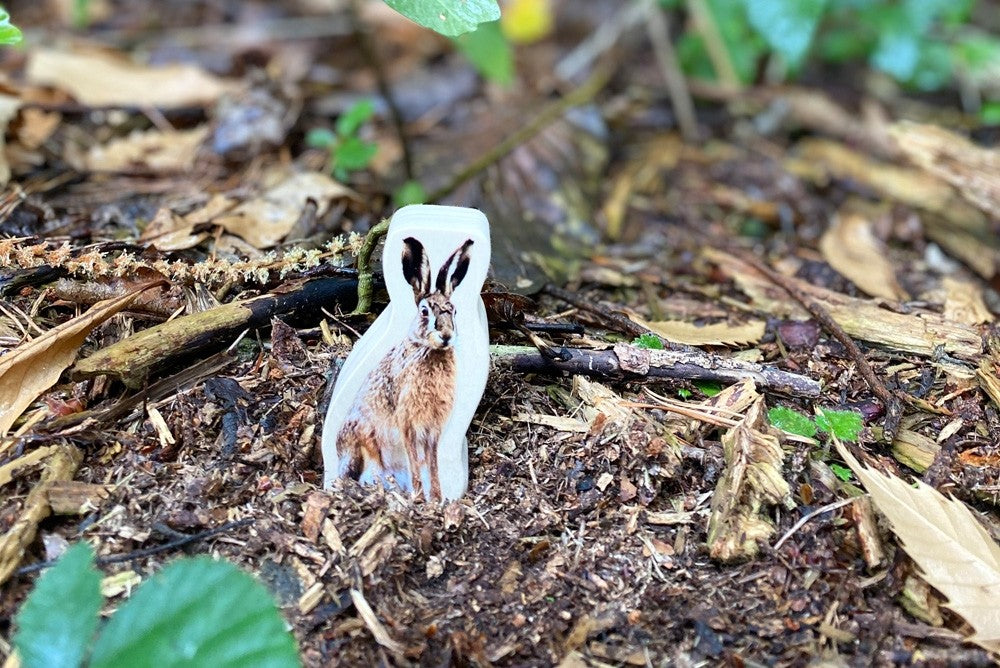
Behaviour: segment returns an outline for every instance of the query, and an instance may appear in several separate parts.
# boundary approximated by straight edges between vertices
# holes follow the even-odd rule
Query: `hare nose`
[[[451,339],[451,335],[446,333],[442,333],[440,334],[442,345],[447,345]]]

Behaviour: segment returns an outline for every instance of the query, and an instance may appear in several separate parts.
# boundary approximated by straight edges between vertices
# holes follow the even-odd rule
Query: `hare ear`
[[[449,298],[453,290],[460,284],[467,274],[470,262],[469,248],[473,245],[473,240],[468,240],[452,254],[440,269],[436,281],[436,289]]]
[[[404,241],[404,247],[402,255],[402,265],[404,277],[413,288],[414,296],[418,300],[430,291],[430,269],[429,260],[420,241],[408,236]]]

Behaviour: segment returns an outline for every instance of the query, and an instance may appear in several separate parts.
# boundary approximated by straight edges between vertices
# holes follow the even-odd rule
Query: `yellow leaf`
[[[887,258],[884,244],[874,235],[872,222],[863,217],[854,213],[835,216],[826,232],[821,238],[819,246],[824,258],[838,273],[852,281],[862,290],[869,295],[899,301],[907,296],[896,280],[894,268]]]
[[[85,313],[48,331],[44,334],[15,348],[0,358],[0,436],[4,435],[17,418],[38,396],[57,382],[61,374],[75,359],[79,349],[88,334],[98,325],[128,306],[142,292],[160,284],[156,283],[141,288],[127,295],[98,303]]]
[[[734,325],[724,322],[700,326],[685,321],[646,321],[636,315],[629,315],[632,320],[656,333],[671,342],[695,346],[708,345],[726,345],[737,346],[756,343],[764,336],[766,324],[764,321],[752,321]]]
[[[867,468],[855,459],[848,449],[835,439],[839,453],[868,491],[879,511],[887,517],[903,548],[920,568],[926,581],[949,599],[948,606],[974,629],[975,633],[969,640],[993,652],[1000,651],[1000,555],[1000,546],[990,536],[966,505],[956,499],[946,497],[933,488],[919,481],[914,487],[899,478]]]
[[[553,23],[553,12],[550,0],[511,0],[505,5],[501,18],[501,26],[503,34],[512,42],[525,44],[538,41],[548,35],[551,31]]]

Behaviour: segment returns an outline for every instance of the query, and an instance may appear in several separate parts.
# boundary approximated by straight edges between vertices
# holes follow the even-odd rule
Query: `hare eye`
[[[425,306],[421,306],[420,312],[421,311],[421,316],[427,316],[429,313],[429,309]]]

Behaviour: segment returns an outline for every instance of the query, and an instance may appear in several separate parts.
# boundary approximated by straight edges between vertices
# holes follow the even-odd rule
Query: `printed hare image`
[[[322,433],[326,486],[339,477],[397,487],[433,500],[458,498],[466,491],[468,476],[467,430],[484,389],[489,364],[487,316],[479,293],[488,270],[490,247],[488,224],[482,213],[472,209],[423,205],[401,208],[391,222],[382,261],[391,303],[354,347],[338,378]]]

